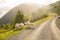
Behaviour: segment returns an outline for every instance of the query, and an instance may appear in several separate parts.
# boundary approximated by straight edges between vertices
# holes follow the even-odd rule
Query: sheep
[[[16,23],[15,28],[18,29],[23,28],[24,24],[22,23]]]
[[[20,23],[19,26],[22,27],[24,26],[24,23]]]
[[[27,27],[29,28],[33,28],[34,26],[34,24],[28,21],[24,23],[26,24],[25,25],[29,26]]]
[[[24,23],[26,24],[24,25],[29,25],[31,23],[28,21]]]
[[[19,23],[16,23],[15,28],[18,29],[19,27]]]

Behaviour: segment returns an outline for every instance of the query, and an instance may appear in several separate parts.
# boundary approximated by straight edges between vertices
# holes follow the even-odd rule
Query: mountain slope
[[[25,3],[21,4],[12,9],[7,13],[0,19],[0,24],[3,24],[8,23],[12,20],[11,19],[15,17],[18,10],[22,11],[23,13],[24,11],[24,15],[26,13],[27,14],[32,14],[33,12],[37,12],[38,10],[43,8],[43,11],[45,6],[46,5],[41,5],[28,3]]]

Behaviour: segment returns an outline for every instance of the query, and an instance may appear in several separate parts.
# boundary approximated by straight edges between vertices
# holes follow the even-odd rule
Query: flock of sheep
[[[25,27],[23,26],[26,25],[29,27],[27,28],[33,28],[34,26],[34,24],[28,21],[24,23],[16,23],[15,28],[17,29]]]

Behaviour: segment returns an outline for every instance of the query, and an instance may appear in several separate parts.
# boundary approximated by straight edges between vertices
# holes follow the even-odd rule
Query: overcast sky
[[[34,3],[47,5],[51,3],[53,3],[59,0],[0,0],[0,6],[11,6],[12,7],[19,4],[24,3]]]

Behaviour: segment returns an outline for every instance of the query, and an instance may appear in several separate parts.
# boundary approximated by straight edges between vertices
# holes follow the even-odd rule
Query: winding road
[[[6,40],[60,40],[60,31],[57,27],[56,23],[55,22],[58,17],[55,17],[51,18],[48,20],[44,22],[39,24],[36,28],[32,29],[27,29],[22,31],[22,32],[15,35],[13,35],[5,39]]]

